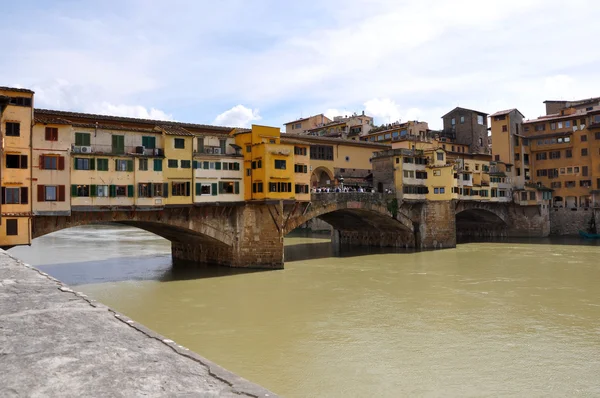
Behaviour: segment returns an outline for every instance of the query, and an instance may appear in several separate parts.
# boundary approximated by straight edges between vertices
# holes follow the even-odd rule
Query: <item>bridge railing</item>
[[[350,201],[367,202],[386,204],[397,196],[392,193],[357,192],[354,192],[339,192],[311,193],[311,201],[316,202],[346,202]]]

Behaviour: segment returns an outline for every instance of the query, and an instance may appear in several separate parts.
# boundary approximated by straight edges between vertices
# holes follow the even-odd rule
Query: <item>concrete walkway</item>
[[[0,250],[0,397],[25,396],[100,397],[176,396],[193,397],[229,397],[233,396],[272,397],[276,395],[243,379],[119,314],[113,310],[72,290],[57,280],[17,260]]]

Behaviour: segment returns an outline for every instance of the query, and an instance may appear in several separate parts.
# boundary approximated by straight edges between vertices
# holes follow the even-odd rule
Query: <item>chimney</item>
[[[362,114],[363,117],[365,115],[365,111],[363,109]]]

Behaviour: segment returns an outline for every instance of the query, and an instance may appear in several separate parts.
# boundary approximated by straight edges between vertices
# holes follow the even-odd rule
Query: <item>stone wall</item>
[[[547,205],[531,206],[522,206],[511,204],[508,208],[508,217],[507,221],[508,227],[508,237],[547,237],[550,233],[550,223],[549,208]]]
[[[395,185],[394,176],[395,166],[393,162],[395,157],[389,156],[384,157],[376,157],[372,159],[373,187],[378,191],[380,187],[383,190],[390,189],[395,191]]]
[[[416,231],[416,247],[420,249],[429,249],[452,248],[456,246],[456,231],[455,206],[452,201],[438,201],[434,202],[426,202],[421,205],[418,227]]]
[[[550,233],[553,235],[577,235],[579,230],[587,230],[592,217],[595,216],[596,224],[600,229],[600,209],[584,208],[577,208],[573,209],[563,208],[551,208],[549,212],[550,214]]]
[[[395,233],[389,232],[363,231],[346,231],[332,230],[332,243],[341,249],[345,246],[359,246],[382,247],[413,248],[415,247],[414,235],[408,232]]]

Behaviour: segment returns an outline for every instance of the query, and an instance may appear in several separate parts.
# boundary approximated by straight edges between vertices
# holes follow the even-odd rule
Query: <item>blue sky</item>
[[[377,123],[417,119],[428,121],[431,128],[440,128],[442,115],[458,105],[490,113],[517,106],[529,119],[544,114],[544,99],[571,99],[600,96],[600,56],[595,39],[600,37],[600,26],[595,20],[600,13],[599,1],[512,0],[418,1],[386,0],[329,0],[294,2],[263,0],[175,1],[131,0],[81,1],[65,0],[3,2],[2,47],[0,85],[21,86],[36,90],[36,107],[243,127],[255,123],[277,126],[300,117],[325,112],[329,116],[365,111],[375,117]]]

